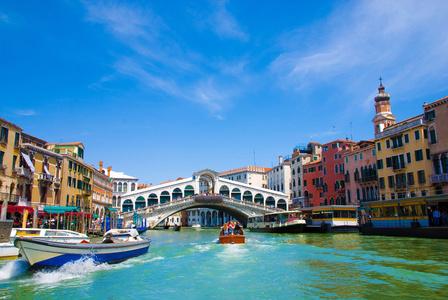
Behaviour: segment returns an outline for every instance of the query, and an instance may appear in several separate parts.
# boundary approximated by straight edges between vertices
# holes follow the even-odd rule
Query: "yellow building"
[[[4,119],[0,118],[0,201],[8,201],[8,203],[17,205],[20,197],[21,187],[18,183],[17,169],[20,157],[20,140],[22,132],[22,128]]]
[[[42,211],[45,206],[49,206],[60,205],[61,199],[61,172],[63,157],[60,155],[44,148],[45,143],[47,142],[24,133],[22,135],[20,166],[17,173],[19,178],[19,181],[24,187],[22,195],[32,207]],[[29,176],[31,172],[32,176]]]
[[[432,165],[428,141],[427,126],[422,115],[420,115],[394,124],[386,128],[381,132],[375,135],[375,140],[377,151],[378,182],[381,200],[389,200],[413,197],[434,195],[434,190],[430,182],[430,177],[432,174]]]
[[[92,192],[94,168],[84,163],[83,161],[85,148],[81,142],[76,142],[74,143],[51,143],[46,145],[47,149],[63,156],[61,190],[61,206],[76,206],[81,211],[88,213],[92,213]]]

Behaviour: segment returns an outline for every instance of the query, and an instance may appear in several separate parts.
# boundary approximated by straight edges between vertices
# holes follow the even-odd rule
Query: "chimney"
[[[108,167],[107,170],[107,175],[110,179],[110,173],[112,169],[112,167]]]
[[[103,166],[103,161],[99,161],[99,172],[103,173],[102,172]]]
[[[279,164],[280,166],[283,162],[283,157],[281,156],[279,156]]]

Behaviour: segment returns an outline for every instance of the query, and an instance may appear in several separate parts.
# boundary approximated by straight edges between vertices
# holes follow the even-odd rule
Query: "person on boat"
[[[113,237],[112,233],[107,233],[103,241],[101,242],[104,243],[114,243],[114,241],[112,239],[112,235]]]
[[[228,229],[228,227],[226,223],[225,223],[222,228],[221,233],[221,235],[227,235],[229,234]]]
[[[243,233],[242,227],[239,224],[239,222],[236,222],[234,230],[234,234],[237,235],[242,235]]]
[[[228,234],[231,234],[232,235],[234,231],[234,227],[232,222],[230,221],[229,220],[227,227],[228,225]]]

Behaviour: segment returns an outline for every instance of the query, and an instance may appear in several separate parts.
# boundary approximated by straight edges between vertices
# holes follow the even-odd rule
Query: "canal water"
[[[188,299],[234,299],[238,298],[253,299],[378,299],[382,298],[431,299],[446,299],[448,294],[448,240],[389,237],[365,236],[358,234],[267,234],[247,232],[245,245],[218,245],[218,229],[184,229],[180,233],[172,230],[153,230],[146,233],[153,240],[148,254],[114,265],[94,265],[91,260],[79,261],[51,271],[29,271],[26,264],[19,261],[7,260],[0,261],[0,299],[74,299]]]

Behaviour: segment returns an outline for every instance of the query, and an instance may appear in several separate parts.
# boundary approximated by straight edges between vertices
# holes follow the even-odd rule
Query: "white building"
[[[268,189],[284,193],[284,194],[288,195],[288,206],[291,205],[290,191],[291,169],[291,162],[290,158],[286,158],[284,161],[282,156],[279,156],[279,165],[270,169],[267,173],[267,187]]]
[[[136,191],[138,184],[138,178],[133,177],[126,175],[122,172],[118,172],[110,171],[110,177],[113,181],[113,189],[112,206],[119,211],[121,211],[122,203],[122,195],[123,195],[129,192]]]
[[[307,206],[306,199],[304,195],[303,176],[302,166],[310,162],[317,160],[321,158],[321,154],[322,148],[320,143],[312,142],[307,145],[296,146],[293,150],[291,165],[290,200],[292,198],[292,207],[303,207]]]
[[[271,169],[269,168],[250,166],[246,167],[240,168],[222,172],[219,175],[220,177],[231,180],[241,182],[247,184],[252,185],[263,188],[267,188],[267,177],[266,173]]]
[[[196,209],[191,209],[187,210],[188,226],[195,224],[199,224],[202,226],[222,226],[224,222],[233,221],[237,221],[233,217],[225,213],[218,210],[206,208],[198,208]]]

